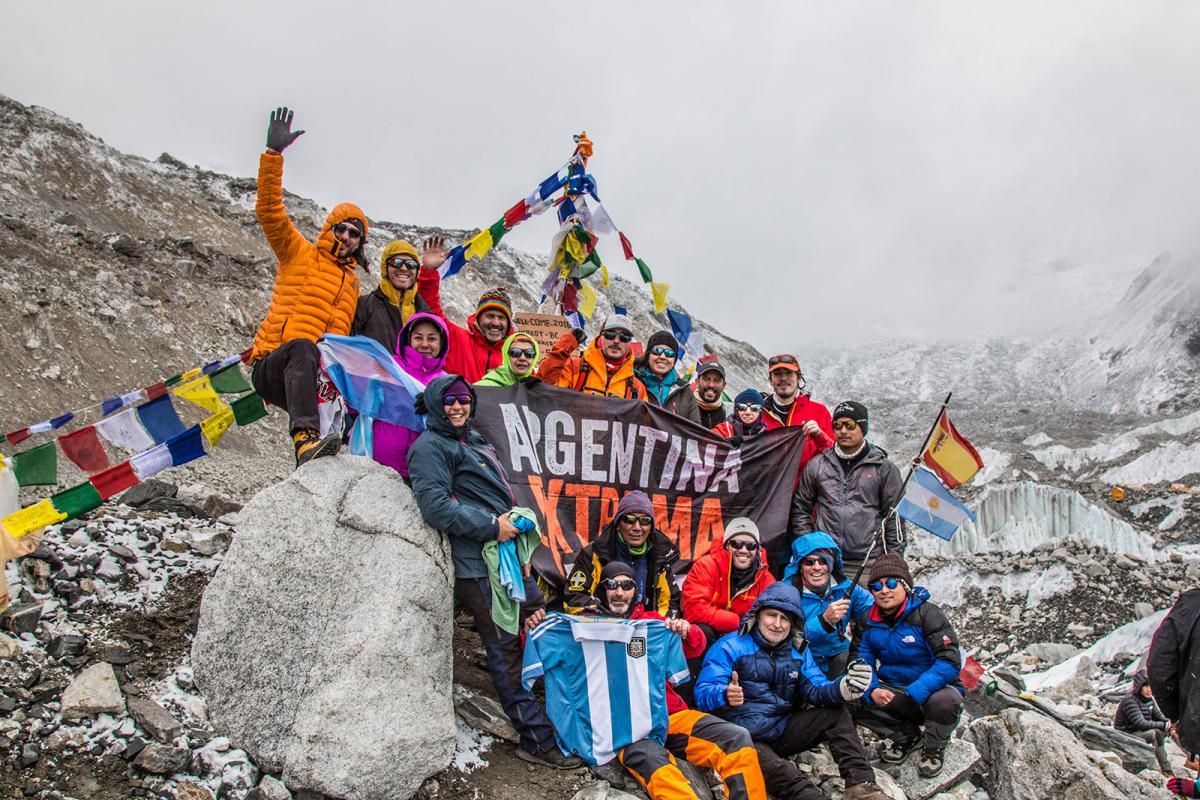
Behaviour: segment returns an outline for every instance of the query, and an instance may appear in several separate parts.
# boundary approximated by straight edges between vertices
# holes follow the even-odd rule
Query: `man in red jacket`
[[[775,580],[770,573],[760,543],[760,532],[755,523],[747,517],[738,517],[730,521],[723,534],[714,537],[707,553],[695,561],[689,571],[682,587],[682,609],[684,618],[704,632],[709,647],[724,635],[736,631],[742,619],[762,591]],[[694,675],[698,673],[703,652],[694,664],[688,661]]]
[[[449,330],[449,348],[444,368],[447,373],[460,375],[470,384],[476,383],[490,370],[503,364],[503,344],[507,337],[516,330],[512,322],[512,303],[508,292],[502,287],[489,290],[480,297],[475,313],[467,318],[465,327],[457,325],[447,317],[440,300],[440,276],[437,269],[445,260],[444,252],[432,252],[436,248],[428,246],[423,257],[417,293],[432,313],[442,318]]]

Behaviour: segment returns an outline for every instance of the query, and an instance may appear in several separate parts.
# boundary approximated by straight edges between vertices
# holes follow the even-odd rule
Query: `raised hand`
[[[739,683],[738,673],[734,670],[731,674],[730,682],[726,690],[726,703],[731,707],[736,707],[741,706],[744,702],[744,692]]]
[[[444,237],[439,235],[435,235],[427,238],[423,241],[422,263],[422,267],[428,269],[436,270],[445,262],[447,257],[444,245]]]
[[[266,145],[267,149],[281,154],[296,138],[306,132],[303,130],[292,132],[291,127],[293,116],[293,112],[286,107],[281,107],[270,114]]]

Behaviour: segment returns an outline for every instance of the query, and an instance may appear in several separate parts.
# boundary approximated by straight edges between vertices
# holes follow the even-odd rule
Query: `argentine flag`
[[[361,336],[350,337],[328,334],[317,343],[324,370],[349,407],[360,414],[351,435],[350,452],[355,455],[373,456],[372,423],[375,419],[417,431],[425,430],[425,419],[414,411],[415,397],[426,388],[421,382],[404,372],[389,353],[375,340]]]
[[[975,515],[969,508],[954,497],[933,472],[924,467],[918,467],[910,481],[904,496],[897,508],[897,514],[902,518],[948,542],[966,520],[976,521]]]

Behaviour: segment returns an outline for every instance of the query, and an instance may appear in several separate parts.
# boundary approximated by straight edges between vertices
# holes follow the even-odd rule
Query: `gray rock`
[[[17,658],[21,651],[17,640],[10,636],[4,634],[0,634],[0,660]]]
[[[515,744],[519,743],[519,737],[499,703],[488,696],[478,694],[459,684],[454,684],[453,694],[455,710],[465,723],[475,729]]]
[[[74,719],[102,713],[122,714],[126,711],[125,701],[112,666],[106,662],[100,662],[89,667],[80,673],[71,683],[64,692],[61,699],[61,714],[64,719]]]
[[[213,794],[206,786],[190,781],[181,781],[176,785],[174,793],[174,800],[213,800]]]
[[[141,258],[143,254],[143,248],[137,240],[130,236],[122,233],[111,245],[113,250],[120,254],[130,258]]]
[[[95,576],[106,581],[112,582],[116,582],[120,581],[124,574],[124,569],[120,562],[115,559],[105,556],[95,571]]]
[[[1079,652],[1079,648],[1071,644],[1052,642],[1040,642],[1025,646],[1025,652],[1050,666],[1056,665],[1070,658]]]
[[[961,782],[975,771],[981,760],[980,753],[973,744],[963,739],[951,739],[944,753],[943,769],[939,775],[932,778],[921,778],[917,771],[919,758],[915,755],[899,765],[883,765],[882,769],[893,777],[910,800],[927,800]]]
[[[43,603],[34,601],[12,604],[0,614],[0,628],[18,635],[35,632],[41,619]]]
[[[1155,607],[1151,604],[1147,602],[1136,602],[1133,607],[1135,615],[1140,619],[1150,616],[1155,613]]]
[[[171,742],[182,733],[183,727],[164,707],[152,700],[140,697],[130,697],[127,702],[129,713],[145,731],[160,743],[167,743]]]
[[[586,785],[572,796],[570,800],[639,800],[638,796],[612,787],[607,781],[597,780]]]
[[[1086,748],[1067,729],[1041,714],[1010,708],[997,715],[975,720],[967,729],[966,738],[976,746],[987,765],[986,787],[992,800],[1023,800],[1027,798],[1075,798],[1091,800],[1168,800],[1172,796],[1166,790],[1149,785],[1120,767],[1107,762],[1093,763]]]
[[[413,495],[394,471],[364,458],[339,456],[311,461],[282,482],[259,493],[240,513],[239,526],[228,554],[204,593],[192,655],[195,682],[206,698],[213,727],[248,752],[263,770],[280,774],[288,786],[355,800],[410,797],[426,778],[450,765],[456,736],[452,698],[452,574],[446,538],[422,523]]]
[[[157,774],[168,775],[183,771],[187,768],[190,758],[190,750],[156,743],[150,743],[138,753],[132,764],[144,771]]]
[[[282,782],[270,776],[263,776],[256,789],[261,800],[292,800],[292,794]]]
[[[41,753],[38,745],[33,742],[27,742],[22,748],[19,759],[21,767],[26,768],[33,766],[40,758]]]
[[[124,505],[134,507],[141,507],[151,500],[161,498],[175,498],[179,490],[175,485],[156,479],[149,479],[135,485],[120,495],[119,502]]]
[[[202,555],[211,556],[228,549],[232,538],[228,530],[221,528],[211,527],[189,530],[186,535],[186,542],[191,549]]]

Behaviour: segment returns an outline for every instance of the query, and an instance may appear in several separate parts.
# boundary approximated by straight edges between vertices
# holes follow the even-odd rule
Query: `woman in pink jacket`
[[[449,346],[449,339],[446,326],[442,319],[431,313],[414,313],[408,320],[398,335],[395,353],[396,362],[404,372],[426,385],[433,378],[445,375],[444,366]],[[375,419],[373,423],[374,457],[377,462],[395,468],[407,482],[409,475],[407,457],[408,450],[421,432]]]

